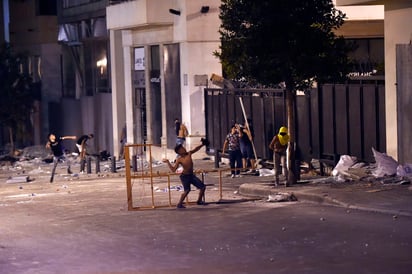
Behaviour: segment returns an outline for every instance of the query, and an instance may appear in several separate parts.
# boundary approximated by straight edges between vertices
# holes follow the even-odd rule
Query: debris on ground
[[[40,159],[45,159],[50,157],[50,150],[48,149],[43,145],[35,145],[37,146],[32,146],[26,147],[23,149],[20,157],[20,161],[25,160],[32,160],[37,158]]]
[[[391,176],[396,174],[399,163],[393,158],[385,153],[383,153],[376,151],[373,147],[372,149],[376,164],[376,169],[371,173],[376,177],[378,177]]]
[[[399,165],[397,168],[396,174],[399,176],[403,177],[407,177],[412,178],[412,164],[407,164],[409,163],[403,165]]]
[[[3,155],[1,156],[0,157],[0,161],[1,165],[6,165],[4,164],[13,165],[17,160],[18,162],[18,158],[12,157],[14,156],[7,155]]]
[[[29,176],[13,176],[15,177],[11,177],[5,182],[9,184],[10,183],[28,183],[30,180]]]
[[[293,201],[297,201],[297,200],[296,196],[292,193],[286,192],[279,192],[275,194],[270,194],[268,197],[267,202],[280,202]]]
[[[359,161],[356,157],[348,155],[341,155],[340,159],[336,166],[333,168],[332,175],[334,182],[360,181],[373,182],[381,182],[384,184],[409,184],[412,178],[412,164],[399,165],[395,159],[385,153],[382,153],[372,148],[372,151],[375,158],[375,162],[369,164]]]
[[[262,169],[259,169],[259,176],[274,176],[275,174],[273,169],[264,168],[260,168]]]

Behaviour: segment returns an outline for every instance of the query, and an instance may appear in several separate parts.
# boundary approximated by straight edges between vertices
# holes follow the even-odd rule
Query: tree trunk
[[[295,153],[295,117],[294,113],[295,105],[295,96],[292,90],[286,89],[286,100],[287,118],[288,130],[290,138],[289,143],[287,150],[287,165],[288,171],[287,186],[291,185],[296,183],[296,176]]]
[[[9,151],[10,156],[14,157],[15,146],[14,144],[13,131],[12,127],[8,127],[9,131],[9,138],[11,147],[10,149],[10,153]]]

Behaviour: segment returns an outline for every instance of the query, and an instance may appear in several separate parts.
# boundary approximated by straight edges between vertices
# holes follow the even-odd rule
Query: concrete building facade
[[[221,74],[221,66],[218,59],[213,56],[213,52],[219,49],[220,40],[218,31],[220,26],[219,11],[220,1],[166,0],[136,0],[107,7],[107,27],[110,33],[110,47],[112,86],[113,127],[114,151],[118,151],[119,138],[122,127],[127,126],[127,142],[132,143],[151,143],[160,148],[163,154],[174,145],[174,137],[173,118],[179,118],[188,126],[191,137],[199,137],[205,135],[203,91],[212,73]],[[384,33],[383,22],[383,5],[357,7],[337,6],[347,14],[349,19],[337,33],[349,39],[354,39],[361,45],[357,55],[367,56],[369,66],[371,56],[375,59],[372,66],[384,65],[383,48]],[[384,79],[383,68],[379,75],[365,79]],[[356,69],[356,73],[363,75],[365,68]],[[144,66],[136,66],[136,62],[144,59]],[[170,62],[177,66],[171,70]],[[189,148],[192,143],[189,137]]]
[[[411,117],[411,90],[412,80],[410,76],[412,71],[412,63],[409,61],[412,55],[412,1],[404,0],[336,0],[336,4],[345,8],[351,6],[355,9],[364,6],[370,6],[374,7],[379,6],[383,7],[384,18],[385,56],[385,91],[387,146],[387,154],[402,162],[412,162],[412,155],[411,157],[412,146],[411,142],[412,122],[409,117]]]
[[[57,99],[60,95],[60,68],[59,64],[60,56],[60,47],[56,40],[57,27],[56,4],[50,1],[40,1],[31,0],[27,1],[3,1],[4,15],[7,14],[4,23],[4,33],[5,41],[10,42],[13,48],[16,53],[24,53],[27,57],[27,61],[21,67],[32,77],[36,90],[36,99],[31,119],[32,127],[29,132],[24,132],[27,137],[24,143],[18,145],[27,145],[44,143],[47,132],[49,132],[48,113],[48,103]]]
[[[41,56],[42,75],[42,87],[41,118],[50,121],[62,118],[62,134],[77,134],[95,132],[98,137],[95,141],[96,150],[106,149],[117,157],[120,149],[120,136],[123,128],[127,128],[127,143],[152,143],[157,151],[157,158],[167,156],[175,145],[174,119],[179,118],[188,127],[190,135],[187,142],[189,148],[205,135],[205,125],[203,89],[210,85],[208,80],[212,73],[221,74],[221,63],[212,53],[219,49],[220,42],[218,30],[220,25],[219,12],[220,0],[145,0],[123,1],[59,1],[58,10],[63,10],[63,17],[40,17],[34,21],[27,15],[25,20],[15,21],[10,24],[11,38],[22,48],[28,46],[35,56]],[[386,133],[387,153],[402,162],[412,162],[406,152],[411,150],[412,146],[409,142],[412,126],[407,117],[411,117],[409,93],[411,65],[407,62],[412,38],[412,2],[404,0],[335,0],[336,6],[347,14],[348,19],[338,33],[349,39],[369,39],[364,47],[370,49],[384,44],[384,60],[377,60],[384,65],[384,72],[378,76],[385,80]],[[84,49],[92,45],[103,45],[94,52],[105,52],[107,63],[98,65],[95,61],[101,61],[100,56],[89,56],[88,63],[81,75],[65,74],[66,54],[65,47],[78,47],[69,41],[57,43],[56,38],[63,25],[74,25],[79,32],[96,30],[88,34],[87,39],[80,40],[82,49],[77,53],[84,53]],[[34,37],[38,30],[47,31],[49,37],[40,44],[27,38]],[[35,143],[41,142],[42,136],[52,128],[45,122],[35,135]],[[28,13],[27,4],[36,1],[25,1],[25,6],[19,2],[13,2],[20,15]],[[62,115],[50,117],[52,107],[58,108]],[[84,12],[75,14],[75,5],[82,8]],[[28,30],[27,19],[33,27]],[[86,59],[79,59],[80,63],[85,64]],[[84,77],[83,85],[79,77]],[[374,55],[373,50],[367,54]]]
[[[187,141],[188,147],[205,135],[204,106],[203,88],[208,86],[208,79],[212,73],[221,74],[221,66],[219,60],[213,54],[219,47],[220,42],[218,30],[220,25],[219,14],[220,1],[216,0],[205,1],[197,0],[136,0],[107,7],[107,27],[110,33],[110,46],[112,89],[113,126],[114,152],[119,151],[121,128],[127,126],[127,143],[152,143],[158,157],[165,157],[175,145],[174,119],[179,118],[187,126],[190,135]]]

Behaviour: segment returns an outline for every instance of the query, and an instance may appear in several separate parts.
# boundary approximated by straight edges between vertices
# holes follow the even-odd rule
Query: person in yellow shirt
[[[288,172],[286,162],[286,153],[290,137],[289,136],[287,127],[283,126],[279,128],[279,133],[275,135],[269,145],[269,147],[273,152],[274,165],[275,177],[275,184],[278,185],[279,183],[279,175],[283,173],[287,180]]]

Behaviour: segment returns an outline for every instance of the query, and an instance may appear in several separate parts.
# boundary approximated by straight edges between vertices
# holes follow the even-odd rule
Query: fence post
[[[134,155],[132,157],[132,164],[133,172],[137,172],[137,157],[138,156]]]
[[[215,163],[214,161],[215,165],[215,168],[219,168],[219,164],[220,160],[219,155],[219,150],[217,149],[215,149]]]
[[[80,171],[82,172],[86,171],[85,170],[86,159],[81,159],[80,164]]]
[[[96,162],[96,166],[95,170],[96,174],[100,173],[100,158],[98,156],[95,158]]]
[[[87,157],[87,174],[91,174],[91,157]]]
[[[116,158],[114,155],[111,159],[111,171],[112,173],[116,173]]]

